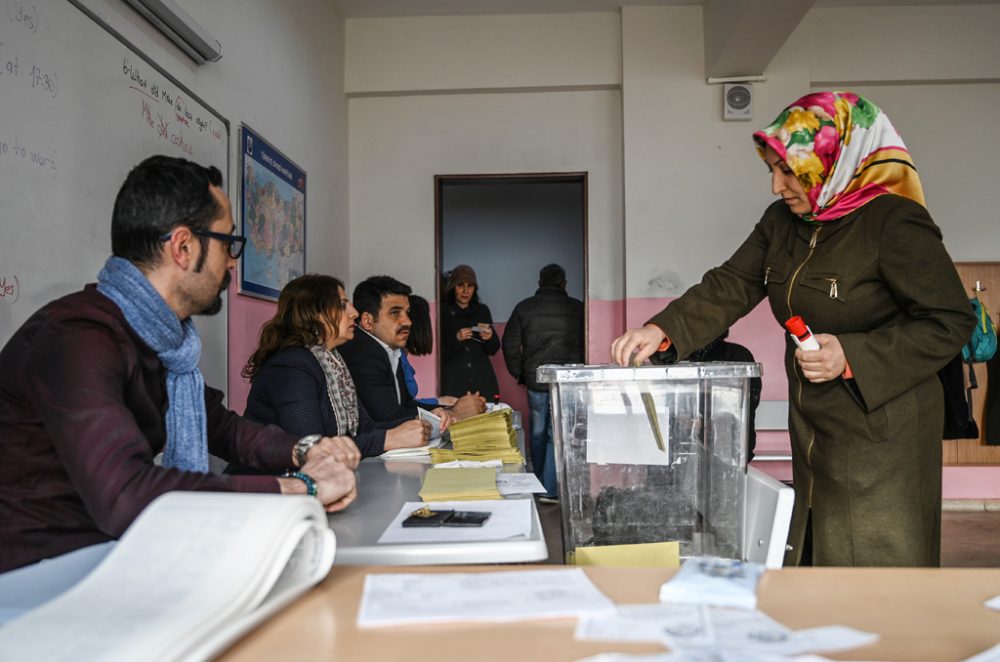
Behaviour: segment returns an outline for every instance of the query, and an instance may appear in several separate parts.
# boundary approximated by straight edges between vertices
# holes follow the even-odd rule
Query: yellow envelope
[[[429,468],[425,474],[419,494],[424,502],[439,501],[494,499],[501,499],[496,482],[496,471],[492,466],[483,468]]]
[[[575,564],[579,566],[634,567],[656,567],[679,568],[679,541],[667,542],[602,546],[592,547],[576,547],[575,552]]]

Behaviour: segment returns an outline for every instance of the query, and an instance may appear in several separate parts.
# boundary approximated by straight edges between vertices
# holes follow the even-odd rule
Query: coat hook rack
[[[986,287],[982,285],[980,280],[976,280],[975,283],[973,290],[977,293],[983,292],[987,290],[987,287]]]

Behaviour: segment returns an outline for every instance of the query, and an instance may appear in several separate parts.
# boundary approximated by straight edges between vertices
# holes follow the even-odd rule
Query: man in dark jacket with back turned
[[[507,369],[520,383],[527,386],[531,419],[530,446],[533,471],[547,491],[540,498],[544,500],[554,500],[558,497],[551,425],[549,389],[536,381],[537,366],[548,364],[583,363],[584,356],[583,302],[567,295],[565,270],[557,264],[549,264],[541,269],[535,295],[522,301],[514,308],[503,335],[502,349]]]

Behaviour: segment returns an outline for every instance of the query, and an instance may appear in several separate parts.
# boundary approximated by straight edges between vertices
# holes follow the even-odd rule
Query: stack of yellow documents
[[[495,468],[488,467],[480,468],[431,468],[426,471],[419,495],[424,502],[467,500],[496,499],[502,498],[497,488]]]
[[[511,410],[503,409],[471,417],[453,424],[448,428],[453,450],[439,449],[430,449],[432,460],[435,464],[457,460],[470,460],[481,461],[499,459],[503,462],[516,464],[523,463],[524,459],[517,447],[517,438],[512,425]]]

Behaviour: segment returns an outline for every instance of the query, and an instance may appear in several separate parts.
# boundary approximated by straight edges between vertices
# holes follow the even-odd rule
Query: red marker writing
[[[794,316],[787,320],[784,324],[786,328],[799,348],[805,350],[819,350],[821,347],[809,328],[800,316]]]

